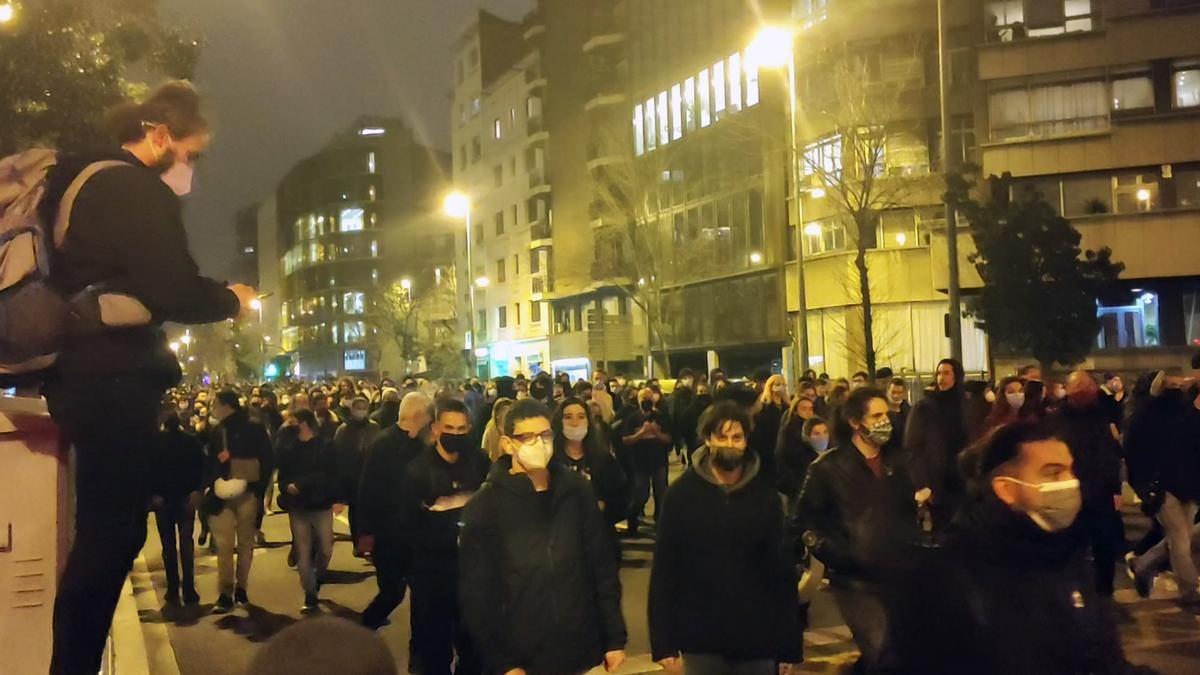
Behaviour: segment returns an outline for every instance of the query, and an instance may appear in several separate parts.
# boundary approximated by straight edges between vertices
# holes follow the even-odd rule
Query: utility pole
[[[956,214],[953,205],[947,201],[945,208],[948,266],[948,331],[952,358],[962,363],[963,356],[961,322],[962,314],[959,269]],[[944,9],[945,0],[937,0],[940,111],[942,171],[944,175],[949,175],[951,168],[949,133],[950,129],[949,118],[948,86],[946,70],[946,31]]]

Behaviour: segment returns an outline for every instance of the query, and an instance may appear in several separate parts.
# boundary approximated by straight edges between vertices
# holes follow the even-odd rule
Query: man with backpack
[[[50,253],[30,275],[46,298],[76,299],[92,297],[71,315],[44,302],[17,310],[9,301],[31,284],[11,284],[11,278],[0,279],[0,304],[28,321],[7,324],[48,324],[59,318],[64,331],[52,350],[58,357],[38,362],[53,366],[38,372],[53,417],[74,449],[76,516],[74,543],[60,582],[54,615],[54,640],[51,674],[97,673],[122,584],[145,540],[151,488],[151,459],[157,439],[159,406],[165,391],[179,382],[182,373],[160,326],[165,321],[201,324],[249,314],[256,292],[245,285],[227,286],[202,276],[188,249],[179,197],[190,192],[194,163],[209,141],[209,125],[201,112],[199,94],[186,82],[170,82],[141,103],[118,106],[108,120],[121,149],[93,157],[56,156],[39,184],[45,187],[40,194],[37,251]],[[6,234],[21,209],[0,200],[0,231]],[[29,257],[0,242],[0,269]],[[30,371],[29,361],[13,365],[6,351],[0,374]],[[89,308],[99,329],[79,331]],[[6,333],[22,327],[5,325],[0,331]],[[0,172],[0,184],[13,176]]]

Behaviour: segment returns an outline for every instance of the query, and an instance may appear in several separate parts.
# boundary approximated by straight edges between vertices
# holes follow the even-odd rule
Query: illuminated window
[[[386,134],[386,130],[378,127],[365,127],[359,130],[359,135],[365,137],[371,137],[382,136]]]
[[[344,350],[344,370],[349,371],[360,371],[366,369],[367,354],[365,350]]]
[[[744,63],[746,82],[746,107],[751,107],[759,103],[759,75],[758,66],[753,59],[746,59]]]
[[[1200,106],[1200,61],[1193,61],[1174,64],[1173,82],[1174,104],[1176,108],[1186,108]]]
[[[672,140],[679,140],[683,134],[682,103],[681,85],[677,84],[671,88],[670,92],[671,136]]]
[[[243,253],[246,254],[251,254],[255,253],[255,247],[253,246],[248,246],[243,249]]]
[[[371,257],[378,257],[379,253],[378,241],[372,240],[370,244]]]
[[[658,122],[658,136],[661,144],[666,145],[670,141],[668,109],[668,93],[664,91],[659,93],[657,101],[657,109],[656,113]]]
[[[1154,107],[1154,91],[1152,81],[1148,73],[1140,73],[1127,76],[1120,76],[1112,81],[1112,111],[1118,112],[1142,109],[1151,111]]]
[[[367,162],[367,167],[368,173],[376,173],[376,153],[372,151],[368,153]]]
[[[502,306],[497,309],[498,323],[498,327],[503,328],[507,327],[507,306]]]
[[[364,209],[360,208],[349,208],[342,209],[339,215],[340,231],[347,232],[362,231],[364,228]]]
[[[711,123],[711,95],[709,73],[707,69],[700,71],[698,78],[699,110],[699,123],[701,128],[708,127]]]
[[[728,86],[729,90],[728,99],[728,107],[730,111],[735,112],[740,111],[742,107],[741,86],[741,59],[739,53],[733,53],[728,60]]]
[[[362,315],[365,311],[365,294],[362,292],[353,291],[342,294],[342,302],[343,310],[346,314],[357,315]]]
[[[343,342],[348,344],[361,343],[365,338],[365,326],[363,321],[351,321],[342,323]]]
[[[633,108],[633,130],[635,155],[639,156],[644,154],[646,148],[644,123],[642,108],[640,104]]]
[[[802,169],[806,175],[816,174],[836,180],[840,175],[842,168],[842,138],[840,134],[816,142],[806,146],[804,153],[804,165]]]
[[[725,110],[726,106],[724,66],[724,62],[716,62],[712,69],[712,83],[713,105],[714,112],[719,114]]]
[[[493,131],[494,139],[499,140],[502,136],[502,128],[501,121],[499,118],[495,118],[493,125]]]
[[[690,132],[696,130],[696,91],[695,78],[690,77],[685,80],[683,87],[683,112],[686,131]]]
[[[657,146],[657,131],[654,99],[652,98],[646,101],[644,105],[645,113],[646,137],[646,151],[653,151]]]

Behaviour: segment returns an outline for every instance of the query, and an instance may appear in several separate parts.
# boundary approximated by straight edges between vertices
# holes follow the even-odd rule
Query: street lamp
[[[169,342],[169,347],[172,352],[178,353],[181,347],[180,342],[176,341]]]
[[[474,274],[473,259],[473,248],[471,220],[471,201],[467,195],[459,191],[455,191],[445,196],[443,204],[443,211],[448,217],[464,220],[466,239],[466,247],[467,280]],[[476,287],[478,283],[469,282],[469,313],[468,322],[470,341],[470,348],[472,375],[478,374],[476,334]]]
[[[809,368],[809,348],[807,330],[807,306],[805,282],[802,229],[803,223],[803,203],[799,185],[801,177],[798,170],[799,156],[797,141],[797,95],[794,44],[795,35],[791,27],[767,26],[759,31],[747,49],[748,60],[760,67],[781,70],[785,68],[788,100],[788,166],[792,193],[789,197],[795,206],[796,222],[793,234],[796,258],[798,300],[796,324],[794,328],[799,355],[799,373]],[[783,264],[786,271],[786,255]]]
[[[5,2],[0,5],[0,24],[9,24],[15,17],[15,6],[10,2]]]

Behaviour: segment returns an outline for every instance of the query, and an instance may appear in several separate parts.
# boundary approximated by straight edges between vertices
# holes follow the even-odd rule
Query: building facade
[[[279,265],[279,302],[266,305],[279,311],[280,349],[292,357],[293,374],[307,379],[349,374],[398,375],[409,366],[390,353],[392,341],[373,319],[389,289],[405,281],[415,294],[453,275],[453,228],[439,212],[440,197],[448,190],[449,155],[416,141],[411,129],[401,120],[364,118],[334,139],[323,151],[298,163],[280,182],[272,205]]]
[[[252,205],[239,210],[235,217],[235,244],[233,270],[233,280],[258,288],[260,284],[259,276],[258,215],[260,205]]]

